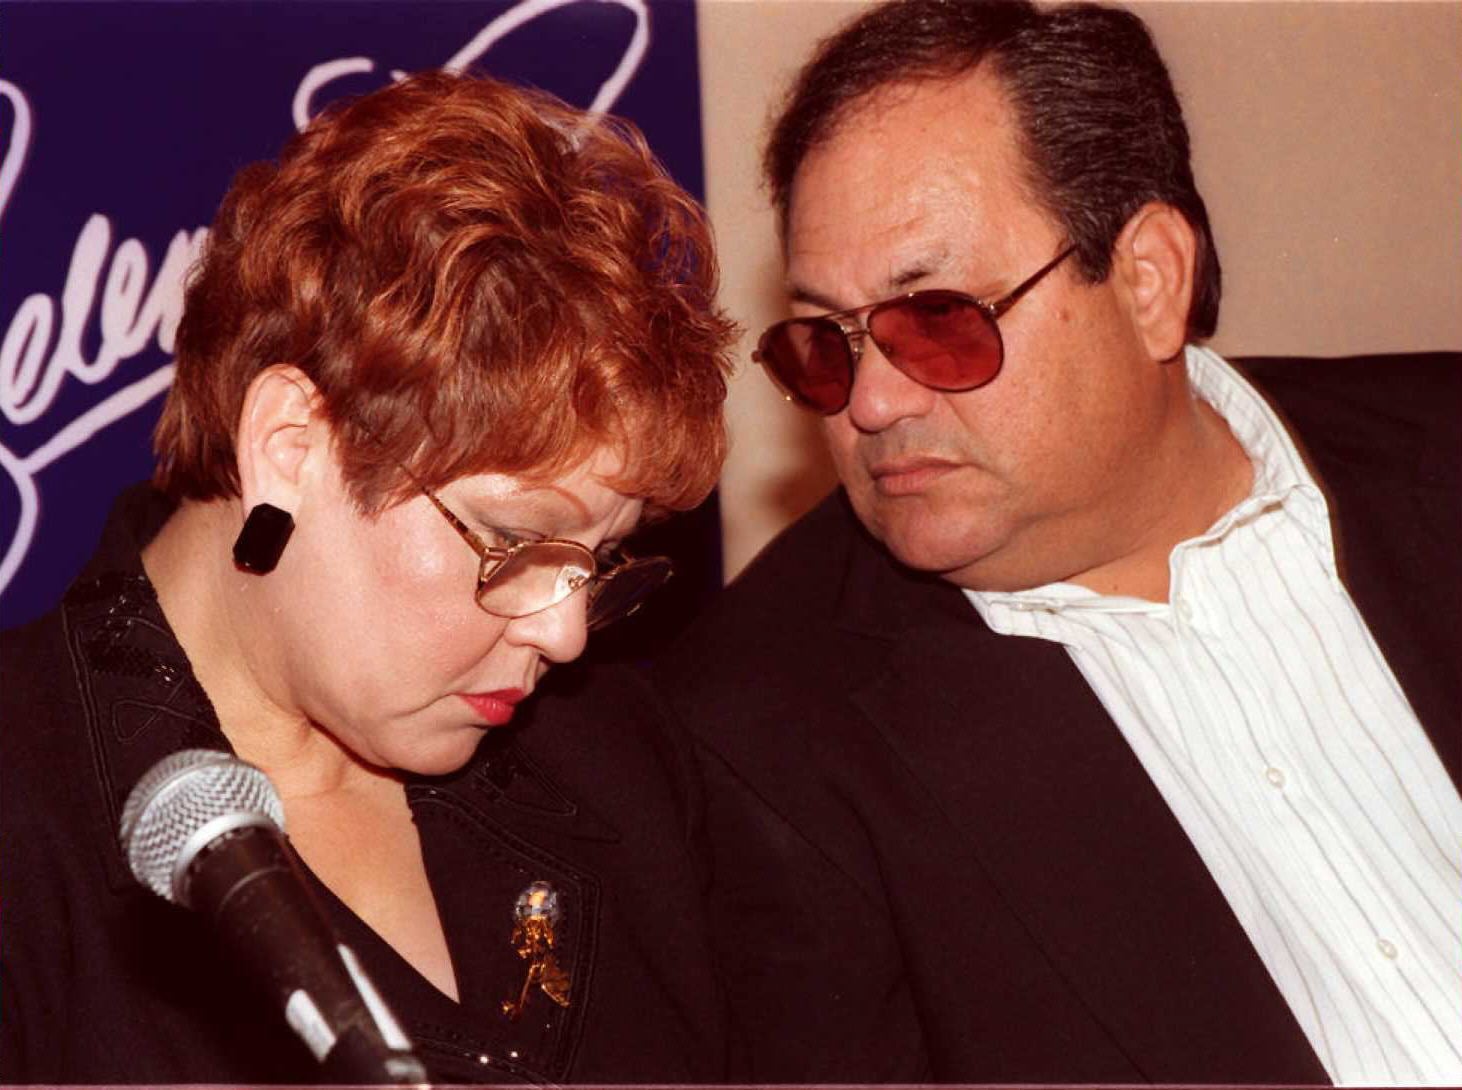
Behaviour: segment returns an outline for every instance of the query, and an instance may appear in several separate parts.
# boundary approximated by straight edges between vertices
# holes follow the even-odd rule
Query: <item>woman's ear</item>
[[[1154,202],[1144,205],[1129,220],[1120,233],[1113,251],[1113,274],[1118,276],[1125,291],[1132,321],[1152,359],[1159,361],[1171,360],[1181,352],[1187,340],[1187,320],[1193,292],[1197,239],[1185,216],[1168,204]]]
[[[289,512],[296,510],[312,457],[328,448],[329,430],[320,411],[319,392],[311,380],[295,366],[276,363],[258,374],[246,391],[236,435],[236,450],[243,510],[247,511],[264,502]]]

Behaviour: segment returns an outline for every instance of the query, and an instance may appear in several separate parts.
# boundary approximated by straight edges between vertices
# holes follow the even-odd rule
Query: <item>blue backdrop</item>
[[[676,179],[698,197],[703,195],[695,10],[690,0],[382,0],[324,2],[6,3],[0,46],[0,323],[0,627],[9,627],[50,608],[90,554],[114,495],[151,472],[149,439],[168,381],[183,275],[232,176],[241,165],[276,154],[290,133],[329,100],[382,86],[398,73],[436,67],[467,68],[543,87],[580,106],[611,110],[635,120]],[[714,516],[702,514],[681,598],[715,584]]]

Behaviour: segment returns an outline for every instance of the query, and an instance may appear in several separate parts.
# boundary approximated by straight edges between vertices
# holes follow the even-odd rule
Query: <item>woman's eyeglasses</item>
[[[773,325],[762,335],[753,356],[792,400],[823,415],[835,415],[848,405],[864,337],[871,337],[890,364],[917,382],[939,391],[958,392],[975,389],[995,379],[1003,363],[1003,344],[997,320],[1076,249],[1070,246],[999,300],[990,303],[961,292],[939,289],[917,291],[876,303],[814,317],[788,319]]]
[[[651,593],[663,585],[673,572],[670,560],[664,557],[627,558],[600,574],[598,560],[588,548],[577,542],[553,539],[520,543],[504,549],[487,545],[430,490],[418,483],[420,489],[480,558],[475,598],[480,609],[499,617],[516,618],[535,614],[558,604],[585,586],[589,595],[585,621],[591,631],[634,613]]]

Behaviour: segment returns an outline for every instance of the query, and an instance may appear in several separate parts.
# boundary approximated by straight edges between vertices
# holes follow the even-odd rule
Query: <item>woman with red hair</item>
[[[190,286],[177,338],[177,375],[157,430],[154,486],[123,496],[92,563],[56,613],[5,640],[3,1082],[308,1082],[319,1076],[276,1012],[254,1002],[199,921],[131,882],[114,833],[128,791],[157,760],[188,747],[231,753],[269,775],[306,882],[396,1013],[436,1080],[695,1081],[716,1075],[714,985],[702,960],[675,747],[646,723],[563,726],[541,742],[496,735],[552,665],[578,657],[588,634],[630,611],[668,575],[668,563],[619,551],[646,513],[693,507],[713,486],[725,445],[721,413],[732,328],[714,305],[715,264],[704,219],[623,121],[590,118],[548,97],[488,80],[433,73],[408,79],[318,118],[272,163],[244,169],[226,197]]]

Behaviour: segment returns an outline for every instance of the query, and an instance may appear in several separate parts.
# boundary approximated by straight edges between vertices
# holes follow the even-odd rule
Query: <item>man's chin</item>
[[[972,569],[978,569],[992,550],[985,542],[962,537],[953,539],[947,532],[939,533],[937,527],[904,526],[895,523],[877,535],[889,551],[901,564],[916,571],[941,577],[961,585]]]
[[[881,541],[898,562],[918,571],[947,577],[972,565],[977,565],[1003,545],[998,518],[982,513],[996,510],[996,504],[979,502],[965,493],[950,496],[948,489],[932,489],[915,495],[893,498],[881,496],[873,488],[865,488],[852,497],[855,512],[874,537]]]

